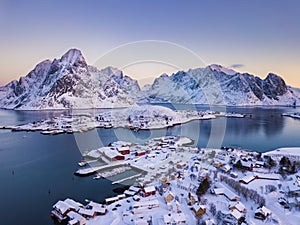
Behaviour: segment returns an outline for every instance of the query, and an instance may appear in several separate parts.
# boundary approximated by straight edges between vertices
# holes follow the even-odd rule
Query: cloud
[[[233,64],[229,67],[231,68],[235,68],[234,69],[245,67],[245,65],[243,64]]]

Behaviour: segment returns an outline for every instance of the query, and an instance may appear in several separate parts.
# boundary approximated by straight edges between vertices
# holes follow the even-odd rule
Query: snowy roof
[[[264,164],[264,162],[262,161],[256,161],[255,164],[263,166]]]
[[[71,211],[66,215],[72,220],[77,220],[78,222],[82,221],[86,221],[84,217],[77,213],[73,211]]]
[[[241,212],[245,210],[246,209],[243,203],[239,202],[232,202],[229,207],[232,208],[230,207],[235,207],[237,210]]]
[[[71,207],[75,208],[76,211],[78,211],[80,207],[84,207],[83,206],[82,204],[75,201],[71,199],[67,198],[64,202],[70,206],[73,206]]]
[[[136,192],[127,190],[123,193],[130,196],[132,196],[136,194]]]
[[[227,171],[231,169],[231,167],[227,164],[222,167]]]
[[[222,188],[215,188],[214,191],[215,194],[218,195],[224,194],[229,200],[239,199],[239,196],[238,196],[228,189],[224,187]]]
[[[93,211],[99,213],[105,213],[106,211],[107,210],[103,207],[104,206],[98,203],[92,202],[92,201],[87,205],[90,206],[91,206]]]
[[[88,205],[89,206],[93,207],[94,208],[100,208],[98,207],[102,208],[103,206],[104,205],[91,201],[90,201]]]
[[[215,194],[217,195],[224,194],[224,188],[217,188],[213,189]]]
[[[105,201],[107,202],[111,202],[119,200],[118,197],[112,197],[110,198],[106,198]]]
[[[118,156],[122,156],[122,157],[124,156],[117,151],[115,150],[106,150],[105,153],[106,156],[112,159],[113,158],[117,157]]]
[[[170,191],[168,191],[163,194],[163,195],[165,198],[169,196],[170,195],[174,197],[174,194]]]
[[[270,215],[271,213],[271,211],[264,206],[260,208],[259,208],[254,212],[257,213],[261,213],[265,215],[266,216]]]
[[[96,212],[92,209],[87,209],[81,208],[78,212],[83,215],[90,216],[91,218],[94,214]]]
[[[145,219],[138,219],[136,220],[135,221],[135,225],[148,225],[149,224],[147,220]]]
[[[176,222],[175,223],[179,224],[178,223],[186,221],[186,217],[184,213],[177,213],[170,215],[174,218],[172,219]]]
[[[257,176],[259,179],[268,179],[275,180],[279,180],[280,178],[278,174],[261,173],[258,173]]]
[[[117,147],[118,152],[119,151],[130,150],[128,146],[126,147],[127,146],[123,147]]]
[[[231,215],[237,220],[239,220],[243,215],[243,214],[239,212],[239,211],[235,209],[236,210],[232,210],[231,213]]]
[[[68,224],[69,225],[77,225],[79,221],[75,219],[73,219],[69,221]]]
[[[205,210],[206,210],[206,206],[205,205],[195,204],[194,203],[193,208],[195,211],[199,211],[200,209]]]
[[[159,201],[156,199],[148,201],[142,201],[138,202],[133,205],[133,208],[146,207],[151,206],[155,206],[159,205]]]
[[[134,186],[130,186],[129,189],[131,191],[135,192],[135,193],[139,191],[141,189],[139,188]]]
[[[242,166],[246,167],[250,167],[253,166],[253,163],[249,161],[245,161],[241,160],[240,163],[241,161]]]
[[[53,207],[54,208],[62,214],[64,214],[70,209],[76,209],[63,201],[59,200]]]
[[[239,196],[235,194],[231,191],[229,189],[225,188],[224,193],[224,194],[227,198],[231,200],[235,199],[239,199]]]
[[[247,184],[254,180],[255,178],[256,180],[256,176],[255,176],[251,174],[249,175],[248,175],[244,177],[241,179],[239,180]]]
[[[126,196],[125,194],[124,194],[120,194],[116,196],[120,199],[127,197]]]
[[[145,187],[144,190],[146,193],[152,192],[156,191],[155,186],[148,186],[150,187]]]

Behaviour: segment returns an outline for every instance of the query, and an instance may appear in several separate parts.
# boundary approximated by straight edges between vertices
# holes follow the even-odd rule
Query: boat
[[[86,165],[87,165],[87,161],[86,160],[82,160],[77,164],[81,167],[82,167]]]
[[[102,177],[101,174],[97,173],[97,175],[92,178],[95,180],[100,179]]]

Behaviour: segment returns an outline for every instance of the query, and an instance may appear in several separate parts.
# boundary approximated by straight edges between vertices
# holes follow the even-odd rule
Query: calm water
[[[246,118],[219,118],[214,120],[200,121],[194,121],[181,126],[177,126],[167,129],[134,132],[124,129],[100,129],[81,134],[72,135],[68,134],[53,136],[45,136],[37,132],[11,132],[7,130],[0,130],[0,191],[1,207],[0,212],[1,224],[22,225],[26,224],[35,225],[43,225],[54,224],[49,215],[53,204],[58,200],[70,197],[83,203],[86,198],[96,201],[102,201],[107,197],[115,195],[113,189],[121,185],[111,185],[110,180],[94,180],[90,177],[84,178],[77,177],[72,174],[78,167],[76,163],[82,159],[81,152],[120,140],[142,143],[150,138],[166,135],[184,135],[196,140],[195,145],[203,147],[238,146],[256,151],[265,152],[279,147],[300,146],[300,120],[285,117],[281,117],[281,113],[299,111],[299,108],[282,108],[227,108],[227,110],[247,114]],[[64,111],[40,112],[20,112],[4,110],[0,110],[0,119],[1,125],[21,124],[60,115]],[[178,105],[174,108],[187,108],[192,107]],[[199,110],[206,107],[198,107]]]

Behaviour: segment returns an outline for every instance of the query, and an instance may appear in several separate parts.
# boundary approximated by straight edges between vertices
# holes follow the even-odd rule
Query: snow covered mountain
[[[19,79],[19,81],[14,80],[5,86],[0,87],[0,108],[25,110],[79,108],[106,108],[131,106],[140,103],[165,102],[186,104],[211,104],[234,105],[298,105],[300,101],[300,90],[286,85],[284,80],[280,77],[271,73],[264,80],[247,73],[242,74],[230,69],[217,65],[211,65],[205,68],[191,69],[185,72],[181,71],[171,75],[164,74],[157,78],[153,84],[145,86],[141,91],[137,81],[123,74],[123,72],[115,68],[110,67],[100,70],[87,64],[81,52],[76,49],[71,49],[59,59],[50,60],[46,60],[40,63],[26,76]]]
[[[47,60],[40,63],[26,76],[19,79],[19,81],[13,81],[3,87],[0,87],[0,107],[10,109],[50,109],[73,108],[108,108],[135,105],[135,100],[132,96],[136,96],[135,92],[139,92],[140,88],[137,82],[129,77],[123,75],[122,71],[114,68],[108,67],[100,71],[96,68],[88,65],[80,51],[76,49],[71,49],[59,59],[54,59],[53,61]]]
[[[300,103],[300,93],[298,89],[287,86],[284,80],[279,76],[271,73],[263,80],[260,78],[247,73],[239,73],[231,69],[226,68],[219,65],[211,65],[205,68],[191,69],[188,72],[180,71],[170,76],[164,74],[157,78],[152,85],[143,89],[143,96],[140,102],[168,102],[175,103],[198,104],[211,104],[234,105],[295,105]]]

